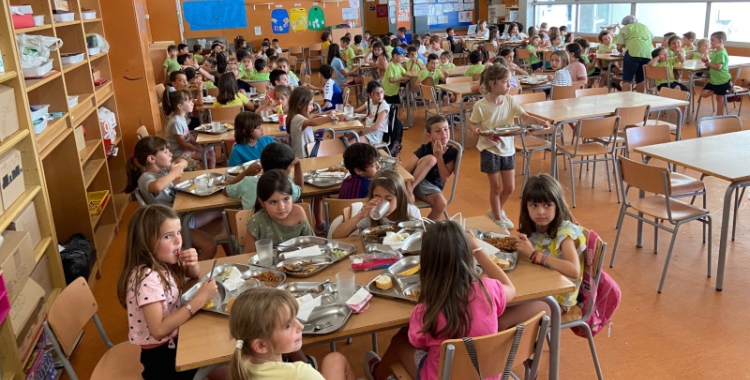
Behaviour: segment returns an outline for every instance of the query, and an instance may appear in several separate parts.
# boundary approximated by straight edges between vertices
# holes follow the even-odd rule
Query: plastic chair
[[[70,379],[78,380],[78,377],[68,359],[76,346],[85,326],[89,320],[93,320],[104,343],[108,348],[97,364],[90,379],[142,379],[141,373],[144,369],[140,362],[141,347],[125,342],[115,345],[110,341],[103,327],[97,314],[98,304],[86,281],[83,277],[79,277],[67,286],[58,296],[50,308],[47,321],[43,323],[46,335],[51,341]]]
[[[345,210],[349,209],[353,203],[359,202],[366,203],[367,199],[364,198],[352,199],[326,198],[323,203],[325,214],[326,221],[330,227],[332,221],[336,219],[339,216],[343,216],[343,220],[347,220],[351,217],[350,213],[346,213]]]
[[[139,204],[141,206],[146,206],[147,204],[140,193],[138,189],[136,189],[133,193],[134,196],[136,200]]]
[[[523,69],[529,72],[530,68],[529,62],[532,52],[527,49],[523,48],[515,48],[515,54],[516,64]]]
[[[708,254],[707,261],[708,265],[707,276],[710,277],[711,271],[711,231],[712,223],[709,211],[691,205],[672,198],[672,193],[670,177],[671,174],[668,169],[646,165],[624,157],[619,157],[619,168],[623,200],[617,223],[618,230],[609,267],[613,267],[619,240],[622,230],[622,224],[625,214],[638,220],[637,246],[642,246],[642,223],[646,223],[655,227],[654,242],[654,250],[657,254],[658,242],[658,230],[662,229],[673,233],[663,270],[658,290],[661,293],[679,227],[688,222],[697,220],[708,225]],[[639,197],[631,202],[627,199],[628,191],[633,187],[639,190]],[[636,213],[628,212],[631,207]],[[644,192],[653,193],[647,197]],[[702,242],[706,243],[705,233]],[[666,227],[668,222],[673,228]],[[660,220],[667,223],[660,223]]]
[[[510,376],[516,377],[511,372],[516,363],[529,359],[531,362],[525,373],[525,378],[534,380],[543,352],[542,352],[549,322],[549,317],[540,313],[530,319],[511,328],[494,334],[473,338],[473,345],[475,349],[475,354],[470,356],[463,339],[448,339],[442,342],[441,346],[439,364],[439,378],[443,380],[456,379],[474,379],[478,378],[473,362],[476,362],[482,375],[486,377],[500,375],[502,379],[506,379]],[[390,367],[398,380],[408,380],[412,379],[400,363],[396,363]]]
[[[219,93],[219,91],[218,87],[213,88],[207,89],[207,93],[209,96],[213,96],[214,98],[218,97]]]
[[[645,92],[656,95],[658,91],[656,81],[670,81],[669,71],[669,67],[663,66],[659,67],[646,64],[647,65],[643,65],[645,84]]]
[[[270,81],[266,80],[261,80],[257,81],[247,81],[248,84],[255,89],[258,94],[262,94],[267,93],[270,86]]]
[[[155,86],[155,90],[157,97],[157,101],[160,105],[161,104],[163,97],[164,93],[166,90],[165,84],[161,83],[160,83]]]
[[[453,140],[449,140],[448,145],[456,149],[458,152],[456,157],[450,195],[446,201],[446,208],[444,211],[444,216],[448,219],[447,205],[450,205],[455,197],[455,194],[457,190],[458,180],[460,171],[461,163],[463,152],[463,147],[457,142]],[[418,199],[415,205],[418,208],[431,208],[430,204],[426,202]]]
[[[573,85],[569,86],[551,86],[551,100],[571,99],[576,97],[576,90],[582,89],[582,85]]]
[[[231,250],[230,254],[235,255],[242,254],[245,241],[248,235],[248,231],[246,225],[250,218],[253,214],[255,210],[229,209],[225,209],[222,213],[222,217],[225,231],[229,241],[230,250]]]
[[[437,94],[433,85],[425,85],[424,82],[420,85],[421,96],[425,105],[425,119],[429,119],[431,116],[440,115],[444,116],[448,120],[451,127],[451,136],[455,138],[455,128],[454,117],[461,117],[461,109],[454,105],[450,105],[442,106]],[[424,142],[427,136],[426,129],[423,135],[422,142]],[[429,80],[433,79],[428,77]]]
[[[311,74],[312,66],[312,62],[317,62],[321,65],[325,64],[327,57],[323,57],[322,43],[318,43],[314,44],[310,44],[308,47],[307,62],[307,72]]]
[[[578,98],[587,96],[604,95],[608,94],[608,91],[606,87],[597,87],[595,88],[591,88],[579,89],[575,90],[575,97]]]
[[[682,90],[669,88],[665,86],[658,91],[658,96],[690,102],[691,93]],[[672,131],[676,134],[677,140],[681,140],[681,129],[678,130],[677,120],[674,124],[660,119],[662,111],[658,111],[655,119],[648,119],[645,124],[650,126],[660,124],[669,126],[670,131]],[[684,115],[686,106],[682,106],[680,108]]]
[[[209,110],[210,114],[210,118],[212,122],[217,122],[234,123],[236,117],[242,110],[242,106],[237,106],[233,107],[212,108]]]
[[[347,147],[345,143],[339,138],[335,138],[331,139],[325,139],[310,143],[306,147],[309,157],[318,157],[335,155],[339,154],[343,154]],[[316,145],[317,147],[317,152],[314,152]]]
[[[304,47],[294,45],[296,46],[290,46],[289,49],[290,58],[295,56],[295,65],[292,65],[291,59],[290,62],[290,69],[295,70],[297,69],[296,64],[296,63],[300,63],[304,62],[305,58],[304,53]],[[301,73],[299,74],[303,74],[305,73]]]

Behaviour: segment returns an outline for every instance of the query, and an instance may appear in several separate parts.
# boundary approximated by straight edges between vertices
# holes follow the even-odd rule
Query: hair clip
[[[236,343],[236,349],[242,349],[244,342],[243,340],[237,340]]]

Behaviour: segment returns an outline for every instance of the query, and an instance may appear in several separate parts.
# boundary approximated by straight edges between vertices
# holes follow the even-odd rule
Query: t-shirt
[[[628,53],[631,57],[647,58],[651,59],[651,51],[653,50],[652,41],[653,35],[646,25],[636,22],[622,27],[616,39],[616,44],[622,45],[627,49]]]
[[[445,39],[451,44],[451,49],[453,53],[463,53],[463,46],[459,43],[456,41],[454,36],[449,36]]]
[[[441,79],[443,79],[443,73],[440,69],[433,71],[435,72],[431,72],[426,68],[419,72],[418,81],[420,83],[428,77],[431,77],[435,86],[439,84]]]
[[[480,279],[490,297],[489,304],[478,283],[472,283],[472,293],[468,299],[467,310],[470,315],[471,324],[468,335],[470,337],[477,337],[498,333],[498,317],[503,314],[506,306],[506,298],[502,284],[498,280],[487,278]],[[421,303],[416,305],[411,315],[408,330],[409,341],[413,347],[428,351],[427,358],[419,374],[420,379],[438,379],[438,374],[441,345],[446,338],[436,338],[421,331],[424,325],[424,319],[426,311],[425,304]],[[438,314],[437,330],[446,326],[444,314]],[[487,377],[484,379],[499,379],[500,375],[492,377]],[[467,369],[468,372],[474,369]]]
[[[275,380],[279,379],[298,380],[325,380],[324,377],[306,362],[293,362],[289,363],[283,362],[267,362],[260,364],[254,364],[247,360],[242,363],[245,372],[250,374],[253,380]]]
[[[347,70],[351,70],[353,66],[353,60],[356,54],[355,54],[354,50],[350,45],[343,53],[343,58],[344,58],[346,62],[346,66]]]
[[[149,190],[150,183],[168,174],[170,169],[164,167],[159,173],[143,172],[138,179],[138,191],[146,204],[157,204],[164,205],[171,208],[174,202],[176,194],[176,189],[173,183],[169,183],[166,188],[158,193],[151,193]]]
[[[712,68],[709,69],[709,74],[710,78],[709,82],[713,85],[721,85],[727,83],[731,80],[731,76],[729,72],[728,59],[728,55],[726,49],[722,49],[709,52],[709,57],[710,63],[715,64],[721,64],[722,66],[721,70],[716,70]]]
[[[409,220],[421,220],[422,218],[418,208],[410,203],[407,209],[407,213],[409,217]],[[372,221],[369,216],[359,221],[357,224],[358,231],[354,231],[356,232],[351,235],[355,235],[357,232],[370,227],[373,225]],[[380,224],[389,224],[392,222],[401,222],[399,221],[392,221],[387,218],[389,217],[384,217],[379,221],[383,222]]]
[[[339,199],[358,199],[367,197],[371,180],[370,178],[369,178],[354,174],[344,179],[340,186]]]
[[[586,71],[587,77],[592,75],[594,72],[596,68],[597,67],[593,67],[590,69],[586,69]],[[585,63],[586,66],[591,63],[590,62],[589,57],[586,55],[582,55],[582,59]]]
[[[338,83],[340,87],[345,85],[347,80],[346,74],[342,71],[345,69],[343,62],[340,58],[335,57],[332,61],[330,65],[336,73],[335,79],[336,83]]]
[[[420,47],[418,49],[418,54],[420,54],[424,55],[427,51],[427,50],[426,46],[422,45],[420,45]]]
[[[165,130],[165,140],[170,151],[175,158],[183,156],[184,150],[178,143],[177,136],[183,136],[187,141],[187,137],[189,134],[188,123],[184,117],[177,115],[172,115],[168,121]]]
[[[249,93],[251,88],[250,84],[242,80],[237,79],[237,85],[238,91],[241,90],[245,91],[245,93]]]
[[[322,44],[322,51],[326,53],[332,43],[329,41],[324,41]]]
[[[436,49],[435,49],[431,47],[427,49],[428,56],[430,54],[434,54],[440,57],[444,50],[440,48]]]
[[[239,78],[237,79],[248,79],[252,76],[255,71],[254,67],[248,68],[245,67],[244,64],[240,64],[239,67]]]
[[[439,69],[449,71],[455,68],[456,66],[454,63],[450,62],[449,63],[441,64],[439,65]]]
[[[164,63],[163,65],[167,70],[167,75],[171,74],[172,72],[181,70],[181,66],[179,64],[176,59],[171,58],[167,58]]]
[[[293,71],[289,70],[287,73],[287,77],[288,81],[291,86],[300,86],[300,82],[299,78],[295,75]]]
[[[302,130],[303,122],[308,119],[301,114],[297,114],[290,121],[290,125],[291,145],[295,153],[295,157],[302,158],[308,157],[306,149],[307,144],[315,142],[313,127],[307,127]]]
[[[150,335],[142,307],[157,302],[161,303],[163,316],[165,318],[179,309],[181,305],[179,290],[175,281],[171,274],[167,272],[162,272],[167,282],[168,287],[166,292],[158,273],[147,268],[139,267],[131,272],[128,279],[128,285],[126,297],[129,329],[128,334],[130,343],[137,345],[153,345],[168,342],[179,335],[177,328],[158,341]],[[143,278],[136,288],[135,280],[137,271],[145,271]]]
[[[445,184],[439,174],[437,163],[429,171],[423,179],[443,190]],[[414,153],[416,157],[420,159],[425,156],[433,154],[433,147],[431,141],[420,146]],[[448,148],[443,155],[443,160],[445,164],[455,161],[458,152],[453,146],[448,146]]]
[[[404,65],[407,71],[417,71],[422,70],[424,66],[419,58],[416,59],[418,60],[414,60],[410,59],[406,61]]]
[[[408,44],[408,42],[405,35],[404,37],[397,36],[397,38],[400,44]]]
[[[674,81],[673,72],[673,68],[677,61],[677,58],[668,58],[667,61],[659,61],[654,65],[657,67],[667,67],[668,76],[669,80],[656,80],[655,82],[656,86],[667,83],[670,83]]]
[[[240,106],[244,106],[247,102],[248,104],[249,100],[245,95],[240,92],[238,92],[233,100],[225,104],[222,104],[218,102],[218,100],[213,103],[213,108],[222,108]]]
[[[535,64],[540,62],[540,59],[536,53],[536,47],[530,44],[526,46],[526,49],[530,51],[529,64]]]
[[[387,54],[387,56],[391,57],[392,55],[392,53],[393,47],[389,45],[388,46],[384,46],[386,47],[384,48]]]
[[[550,84],[554,86],[572,86],[572,81],[570,73],[566,68],[556,71]]]
[[[578,78],[583,78],[583,80],[587,80],[587,76],[586,69],[585,65],[579,61],[572,62],[565,68],[569,71],[571,79],[571,83],[574,80],[582,80]]]
[[[261,72],[253,71],[250,75],[249,80],[253,81],[270,80],[270,73],[268,72]]]
[[[324,87],[324,100],[332,104],[330,105],[332,106],[322,109],[323,112],[336,108],[334,107],[339,104],[343,104],[343,97],[341,88],[333,78],[329,78]]]
[[[256,176],[246,176],[238,183],[227,185],[226,190],[227,194],[229,197],[242,200],[243,209],[248,210],[253,209],[255,205],[257,196],[257,184],[260,178],[260,175]],[[292,182],[293,201],[297,201],[301,195],[301,188]]]
[[[388,132],[388,114],[391,106],[384,100],[379,104],[373,104],[369,99],[367,103],[368,107],[367,114],[365,121],[365,127],[369,128],[373,126],[377,119],[379,114],[385,112],[386,116],[378,127],[376,131],[370,133],[365,135],[371,144],[376,144],[382,142],[384,133]]]
[[[389,78],[399,78],[403,77],[406,73],[405,69],[402,65],[392,62],[390,62],[387,67],[385,73],[384,79],[382,84],[384,88],[384,92],[386,96],[391,96],[398,95],[400,87],[400,82],[391,82]]]
[[[294,226],[286,226],[279,223],[270,218],[265,208],[259,211],[254,213],[247,223],[248,232],[257,240],[264,239],[272,239],[274,246],[291,239],[302,236],[314,236],[314,233],[307,219],[300,223]]]
[[[562,242],[567,238],[571,238],[576,245],[576,251],[579,256],[580,268],[578,279],[570,279],[577,288],[573,291],[555,296],[559,304],[565,307],[570,307],[577,304],[577,298],[584,271],[584,262],[582,254],[586,249],[586,239],[581,228],[577,225],[565,219],[561,224],[557,231],[554,242],[551,238],[536,232],[532,233],[528,238],[535,250],[543,254],[549,255],[556,258],[560,258],[562,254]]]
[[[235,166],[253,160],[260,159],[261,154],[265,147],[270,144],[276,142],[271,136],[261,136],[256,142],[254,146],[247,144],[236,144],[233,148],[228,164],[230,166]]]
[[[485,97],[474,104],[473,110],[470,121],[475,124],[481,130],[487,130],[504,125],[513,125],[515,118],[521,116],[524,112],[523,108],[517,103],[514,97],[505,95],[502,104],[498,105],[490,103]],[[477,141],[477,149],[481,151],[487,150],[494,154],[501,156],[512,156],[515,154],[514,137],[490,137],[480,136]]]
[[[474,74],[478,74],[483,73],[484,69],[485,71],[485,67],[483,64],[479,63],[471,66],[466,70],[465,75],[466,76],[473,76]]]

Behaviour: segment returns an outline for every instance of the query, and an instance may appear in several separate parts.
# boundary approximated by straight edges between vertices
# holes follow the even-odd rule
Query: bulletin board
[[[428,25],[430,29],[436,29],[459,26],[468,26],[474,23],[476,11],[476,0],[413,0],[413,8],[414,17],[424,16],[428,16]]]

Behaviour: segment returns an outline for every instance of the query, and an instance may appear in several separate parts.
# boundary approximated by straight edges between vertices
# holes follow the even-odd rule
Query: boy
[[[424,69],[425,67],[424,63],[419,59],[418,54],[418,50],[416,46],[410,45],[407,49],[407,59],[405,65],[406,70],[412,72],[418,72]]]
[[[668,76],[668,80],[656,80],[655,83],[658,90],[665,86],[672,88],[678,87],[684,91],[688,91],[687,87],[680,83],[674,80],[673,71],[674,65],[678,62],[683,63],[685,59],[683,54],[681,54],[682,50],[678,50],[681,53],[669,58],[666,48],[660,47],[653,50],[651,54],[653,59],[648,64],[649,66],[662,67],[667,67]]]
[[[696,47],[694,46],[694,42],[696,38],[696,34],[694,32],[690,31],[685,33],[684,32],[683,37],[682,46],[685,51],[691,51],[696,50]]]
[[[181,68],[179,64],[176,59],[178,54],[178,50],[176,45],[169,45],[167,49],[168,56],[165,61],[163,65],[163,73],[165,77],[168,77],[171,73],[175,71],[179,71]]]
[[[280,47],[280,43],[278,39],[274,38],[271,42],[272,46],[271,46],[276,52],[276,54],[281,54],[282,52],[282,48]]]
[[[707,83],[701,93],[701,97],[705,98],[714,94],[716,98],[716,116],[724,115],[724,96],[732,89],[730,84],[731,76],[729,72],[728,61],[728,55],[724,46],[727,36],[723,31],[711,33],[710,39],[711,51],[701,56],[701,60],[709,70],[709,83]]]
[[[388,104],[395,105],[400,105],[400,100],[399,91],[402,84],[404,84],[410,80],[410,77],[406,76],[406,71],[402,64],[404,58],[406,53],[403,49],[397,47],[392,50],[392,60],[388,65],[385,71],[382,84],[384,88],[385,96],[385,100]]]
[[[251,77],[254,69],[254,64],[252,56],[247,49],[240,49],[235,52],[237,63],[239,66],[239,75],[238,79],[245,79]]]
[[[285,144],[279,143],[272,143],[265,147],[261,153],[260,164],[255,163],[250,166],[233,179],[229,180],[229,183],[224,190],[225,195],[242,200],[243,209],[249,210],[254,208],[257,196],[257,185],[261,169],[265,172],[275,169],[280,169],[286,171],[288,175],[294,167],[294,180],[292,184],[293,194],[293,200],[298,200],[301,195],[303,185],[303,175],[300,160],[296,158],[291,147]]]
[[[436,86],[440,83],[445,83],[445,73],[438,69],[439,63],[439,59],[437,55],[433,54],[429,54],[427,58],[428,62],[426,68],[420,71],[418,78],[418,82],[422,83],[427,77],[433,78],[433,82]]]
[[[353,51],[354,50],[355,54],[362,55],[364,54],[364,51],[362,35],[355,35],[354,38],[354,43],[352,47]]]
[[[408,197],[413,204],[415,197],[425,201],[431,205],[431,210],[428,216],[432,221],[441,218],[446,207],[447,203],[442,191],[448,178],[453,174],[458,151],[448,144],[450,137],[450,127],[445,117],[438,115],[427,119],[426,129],[430,136],[431,142],[422,145],[414,152],[414,156],[409,160],[405,168],[413,175],[414,180],[406,184]]]
[[[203,50],[202,45],[198,44],[194,44],[193,49],[193,58],[198,65],[202,64],[204,60],[204,56],[203,58],[202,53]]]
[[[428,63],[427,62],[426,56],[425,56],[419,51],[423,48],[419,39],[412,39],[411,43],[410,41],[410,46],[414,46],[416,48],[417,58],[424,64]]]
[[[364,37],[360,46],[365,49],[367,49],[370,47],[369,42],[372,36],[372,32],[368,30],[364,32]]]
[[[469,54],[469,58],[471,65],[466,71],[464,75],[470,77],[476,74],[480,74],[484,71],[485,67],[482,63],[482,55],[479,51],[475,50]]]
[[[266,60],[262,59],[263,58],[259,58],[254,61],[254,67],[255,71],[250,74],[249,80],[255,81],[258,80],[270,80],[269,74],[266,70]]]
[[[193,68],[199,67],[198,66],[190,54],[179,54],[177,57],[177,61],[180,66],[181,70],[188,67]]]
[[[446,39],[451,45],[451,51],[454,53],[463,53],[465,49],[464,39],[460,36],[457,40],[455,36],[455,31],[450,27],[445,30],[447,35]]]
[[[391,40],[388,36],[384,35],[385,36],[381,36],[381,42],[382,42],[386,52],[390,57],[392,54],[393,46],[391,46]]]
[[[435,54],[439,56],[442,54],[443,50],[441,47],[441,39],[439,36],[435,35],[430,38],[430,43],[429,47],[426,51],[430,54]]]
[[[216,71],[217,67],[217,61],[212,58],[205,58],[202,65],[200,67],[199,72],[203,75],[205,83],[205,88],[208,89],[216,88],[216,84],[215,81],[217,81],[219,76],[218,72]]]
[[[291,87],[296,87],[300,85],[300,80],[299,79],[290,68],[288,59],[284,57],[279,57],[277,60],[278,69],[284,71],[287,75],[287,79]]]
[[[456,66],[452,61],[452,54],[448,51],[444,51],[444,52],[440,54],[440,63],[439,68],[444,71],[448,72],[456,67]]]
[[[324,112],[326,111],[335,109],[335,106],[339,104],[343,104],[343,97],[341,88],[336,81],[332,78],[333,76],[334,70],[332,66],[325,64],[319,68],[320,81],[325,83],[324,88],[324,102],[320,110]]]
[[[266,100],[271,101],[275,98],[275,94],[274,87],[281,85],[287,86],[289,85],[287,73],[285,71],[278,69],[274,69],[276,70],[271,71],[269,75],[269,79],[270,83],[273,88],[267,93]]]
[[[353,62],[355,55],[354,49],[350,46],[351,40],[345,36],[340,39],[340,44],[342,57],[345,63],[347,70],[352,70]]]
[[[406,31],[407,31],[405,27],[399,27],[397,31],[397,40],[398,40],[400,44],[407,44],[408,42],[406,38]]]
[[[358,142],[352,144],[346,148],[343,156],[344,164],[351,175],[342,182],[339,194],[339,199],[353,199],[366,198],[367,196],[370,184],[376,173],[380,170],[379,155],[377,151],[372,145]]]
[[[189,54],[189,49],[187,45],[182,43],[177,46],[178,54]]]

